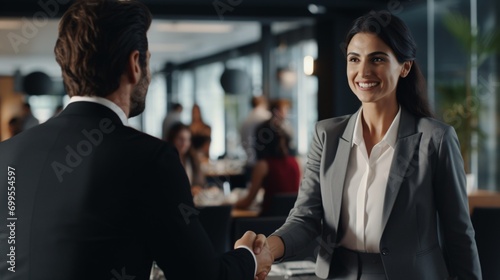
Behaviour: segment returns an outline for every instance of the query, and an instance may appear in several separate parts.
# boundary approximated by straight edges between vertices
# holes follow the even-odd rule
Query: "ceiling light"
[[[303,61],[304,73],[309,76],[313,75],[314,73],[314,58],[311,56],[305,56]]]
[[[156,30],[163,32],[168,32],[189,33],[228,33],[233,30],[233,26],[228,24],[210,23],[160,23],[156,25]]]
[[[311,4],[309,5],[308,6],[308,10],[313,14],[322,14],[326,13],[327,9],[323,6],[319,5]]]

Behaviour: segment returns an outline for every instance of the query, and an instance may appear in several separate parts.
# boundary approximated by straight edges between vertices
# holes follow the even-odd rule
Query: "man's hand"
[[[261,234],[258,235],[251,231],[247,231],[240,239],[235,242],[235,248],[242,245],[246,246],[249,248],[253,249],[255,255],[257,260],[257,273],[255,279],[257,280],[261,280],[265,279],[271,268],[274,258],[271,252],[265,236]]]

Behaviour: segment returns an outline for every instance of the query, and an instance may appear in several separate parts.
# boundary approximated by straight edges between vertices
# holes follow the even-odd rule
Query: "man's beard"
[[[149,81],[145,71],[142,72],[144,73],[141,78],[141,79],[137,85],[135,87],[130,97],[130,105],[129,118],[135,117],[143,112],[145,108],[145,102],[147,91],[148,91]]]

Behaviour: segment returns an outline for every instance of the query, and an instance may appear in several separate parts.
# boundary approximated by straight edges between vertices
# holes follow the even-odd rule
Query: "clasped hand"
[[[257,234],[251,231],[247,231],[240,239],[236,241],[234,247],[236,247],[244,245],[253,250],[257,260],[257,272],[254,280],[264,280],[269,272],[274,261],[274,257],[271,251],[268,243],[266,237],[262,234]]]

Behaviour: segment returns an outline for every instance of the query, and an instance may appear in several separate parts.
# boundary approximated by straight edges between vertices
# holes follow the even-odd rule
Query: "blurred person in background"
[[[14,117],[10,119],[8,123],[9,133],[10,131],[10,137],[12,137],[22,132],[23,128],[23,121],[21,117]]]
[[[25,102],[23,105],[23,126],[22,131],[24,131],[33,127],[37,125],[39,125],[40,122],[39,121],[32,113],[31,107],[29,103]]]
[[[191,189],[193,196],[200,192],[205,183],[205,177],[201,169],[201,164],[199,160],[191,146],[191,132],[188,126],[187,126],[182,123],[178,122],[170,127],[169,132],[167,136],[167,141],[176,147],[182,164],[185,170],[189,180],[191,184]]]
[[[269,210],[271,205],[274,194],[295,194],[298,192],[301,174],[298,162],[294,156],[290,155],[289,148],[290,139],[288,135],[282,128],[278,126],[273,130],[266,130],[261,133],[262,138],[260,144],[261,149],[252,172],[251,183],[246,196],[235,203],[235,207],[241,209],[246,209],[250,207],[254,201],[260,189],[263,188],[265,192],[260,216],[265,216]]]
[[[191,131],[192,135],[192,144],[201,162],[205,163],[209,161],[209,154],[211,139],[211,127],[204,122],[202,116],[201,110],[198,104],[194,104],[192,108],[192,121],[189,127]]]
[[[257,158],[263,158],[265,155],[260,154],[267,151],[264,149],[266,142],[270,141],[269,137],[270,133],[279,130],[285,133],[288,139],[288,151],[291,155],[295,155],[295,149],[293,144],[293,140],[294,132],[292,127],[287,118],[291,104],[289,100],[283,99],[276,99],[271,101],[270,105],[271,117],[270,119],[257,126],[254,133],[254,148]]]
[[[251,103],[252,109],[247,117],[243,122],[240,130],[241,142],[242,146],[245,151],[247,157],[245,169],[246,177],[250,180],[252,169],[256,162],[257,158],[255,148],[255,131],[258,126],[271,118],[271,113],[268,108],[268,103],[266,97],[261,95],[262,96],[255,96],[251,98]]]
[[[181,104],[177,103],[173,103],[170,107],[169,111],[165,117],[162,124],[162,138],[163,140],[167,140],[169,132],[169,129],[175,124],[181,122],[181,115],[183,110],[183,106]]]

